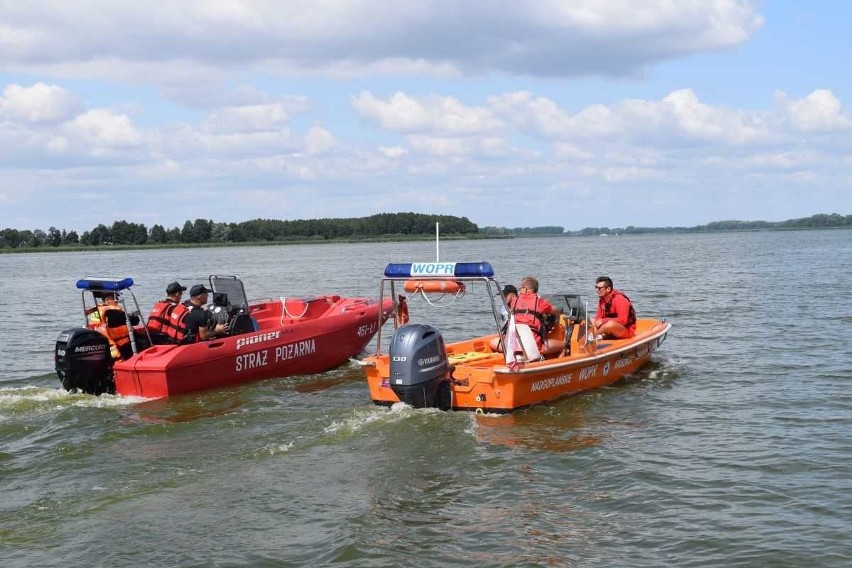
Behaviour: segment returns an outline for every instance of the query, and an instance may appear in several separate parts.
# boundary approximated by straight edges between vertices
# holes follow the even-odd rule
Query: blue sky
[[[728,219],[776,221],[822,213],[852,214],[852,122],[849,66],[852,7],[836,2],[704,0],[517,0],[513,2],[351,0],[346,2],[223,0],[121,2],[67,1],[0,2],[0,228],[86,230],[118,220],[170,227],[198,218],[231,223],[258,218],[293,219],[360,216],[407,211],[465,216],[481,226],[687,226]]]

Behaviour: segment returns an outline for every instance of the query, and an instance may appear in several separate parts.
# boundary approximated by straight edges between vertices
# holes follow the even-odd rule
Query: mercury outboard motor
[[[71,392],[81,391],[90,394],[99,395],[104,393],[113,394],[115,390],[112,369],[113,363],[108,339],[97,331],[84,328],[72,328],[61,333],[57,339],[55,349],[55,368],[64,388]]]
[[[391,339],[389,348],[390,364],[390,387],[401,401],[416,408],[434,407],[446,410],[451,407],[449,368],[449,364],[442,335],[435,327],[422,324],[408,324],[398,328]]]

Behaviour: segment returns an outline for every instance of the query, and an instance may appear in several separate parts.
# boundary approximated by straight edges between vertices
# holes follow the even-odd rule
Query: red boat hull
[[[393,308],[389,300],[381,310],[377,301],[360,298],[341,298],[337,296],[322,296],[304,300],[270,301],[250,305],[250,314],[257,323],[258,331],[187,345],[155,345],[125,361],[117,362],[114,367],[116,394],[155,398],[270,378],[319,373],[341,365],[362,352]]]

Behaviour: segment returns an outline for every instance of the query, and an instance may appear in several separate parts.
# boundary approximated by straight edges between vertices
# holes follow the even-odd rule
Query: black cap
[[[502,292],[503,296],[505,296],[509,294],[513,294],[518,295],[518,291],[516,287],[513,285],[509,284],[504,286]]]
[[[194,297],[202,294],[211,292],[211,290],[200,284],[192,286],[190,290],[190,297]]]
[[[181,285],[179,282],[176,281],[169,284],[166,289],[166,294],[171,295],[176,293],[185,291],[187,288]]]

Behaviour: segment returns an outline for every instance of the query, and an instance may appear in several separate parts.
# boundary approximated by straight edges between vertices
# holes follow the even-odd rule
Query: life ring
[[[395,313],[396,327],[399,327],[408,323],[409,319],[409,313],[406,296],[402,295],[399,295]]]
[[[434,293],[455,294],[464,291],[465,288],[463,283],[457,280],[439,279],[433,280],[406,280],[404,284],[404,288],[406,292],[413,293],[420,291],[427,293]]]

